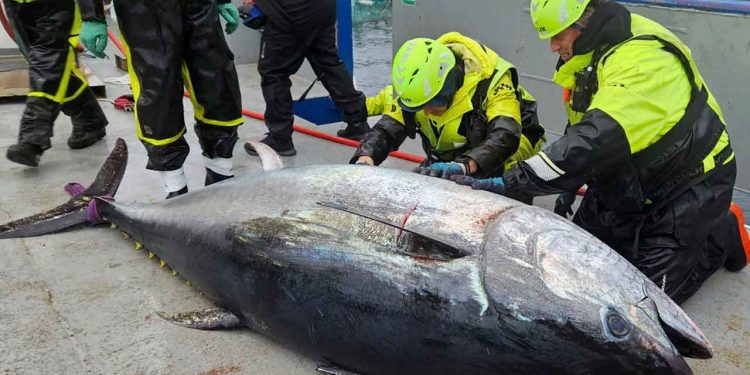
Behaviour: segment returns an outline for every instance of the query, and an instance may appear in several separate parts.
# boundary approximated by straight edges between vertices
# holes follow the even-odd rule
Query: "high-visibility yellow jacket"
[[[440,116],[432,116],[420,111],[413,115],[401,111],[392,86],[388,86],[377,95],[367,99],[368,115],[384,115],[359,149],[352,160],[364,155],[373,157],[376,163],[381,163],[391,151],[396,150],[410,133],[409,126],[421,136],[424,149],[431,161],[464,161],[470,158],[475,160],[485,175],[501,173],[505,168],[538,152],[544,140],[544,130],[537,120],[535,99],[519,85],[515,68],[495,52],[476,41],[454,31],[436,39],[451,49],[463,66],[464,72],[463,84],[456,92],[447,111]]]
[[[570,125],[563,137],[538,154],[505,174],[506,188],[538,195],[554,193],[579,186],[586,183],[603,197],[611,210],[622,212],[640,212],[652,205],[668,201],[672,196],[704,178],[718,165],[727,164],[734,159],[721,110],[695,65],[690,49],[671,32],[657,23],[639,15],[631,14],[629,29],[620,31],[622,40],[595,52],[575,56],[558,68],[553,80],[573,95],[565,95]],[[586,71],[596,75],[587,78]]]

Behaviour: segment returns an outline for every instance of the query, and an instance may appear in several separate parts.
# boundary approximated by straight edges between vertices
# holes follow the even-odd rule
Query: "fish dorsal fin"
[[[261,161],[264,171],[269,171],[278,169],[282,169],[285,167],[283,162],[281,158],[277,152],[272,148],[264,143],[257,141],[249,141],[248,143],[253,147]]]

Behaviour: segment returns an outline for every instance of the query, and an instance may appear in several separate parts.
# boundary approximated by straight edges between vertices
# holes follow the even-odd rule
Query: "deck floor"
[[[315,374],[315,362],[247,330],[207,332],[179,328],[158,318],[154,311],[177,312],[211,307],[210,302],[142,252],[133,250],[133,241],[123,239],[118,231],[98,227],[27,239],[0,241],[0,351],[0,373],[9,374],[306,374]],[[62,114],[56,124],[53,148],[44,154],[39,168],[28,168],[8,162],[4,156],[7,147],[15,143],[23,102],[4,102],[0,107],[0,223],[39,212],[64,202],[68,198],[62,188],[68,182],[90,183],[118,137],[125,139],[130,149],[130,163],[117,197],[121,201],[158,201],[164,197],[158,173],[145,170],[145,151],[135,137],[132,114],[114,110],[111,104],[101,103],[111,123],[105,140],[85,150],[69,150],[65,143],[70,131],[70,120]],[[716,356],[711,361],[690,361],[697,374],[750,374],[750,271],[735,274],[719,271],[684,307],[715,344]],[[299,155],[285,160],[292,165],[346,163],[353,152],[352,148],[297,134],[294,139]],[[241,140],[235,152],[236,175],[260,173],[260,163],[241,149],[244,140],[261,138],[266,130],[262,123],[250,119],[240,129]],[[245,108],[262,112],[264,106],[255,65],[239,66]],[[189,125],[187,138],[193,150],[186,163],[190,189],[199,189],[205,176],[197,140]],[[114,70],[109,61],[88,62],[102,79],[123,74]],[[388,160],[384,167],[408,169],[415,165],[406,161]],[[127,92],[127,86],[108,85],[109,99]],[[192,124],[192,109],[186,99],[186,122]],[[419,152],[418,144],[414,141],[403,148],[407,151]],[[328,132],[335,132],[341,125],[317,127]],[[297,78],[294,91],[298,94],[305,88]],[[538,205],[549,207],[553,199],[540,199]]]

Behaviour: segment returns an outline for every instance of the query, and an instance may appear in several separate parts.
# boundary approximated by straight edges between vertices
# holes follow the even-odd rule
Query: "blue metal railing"
[[[746,15],[750,15],[750,1],[746,0],[617,0],[621,3],[626,3],[661,6],[667,7],[691,9],[714,12],[729,13]]]

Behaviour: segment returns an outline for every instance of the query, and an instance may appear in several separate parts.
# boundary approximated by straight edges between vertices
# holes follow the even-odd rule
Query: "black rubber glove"
[[[560,193],[555,202],[554,212],[562,217],[566,218],[570,215],[574,214],[572,207],[575,201],[576,197],[576,192],[574,191]]]

